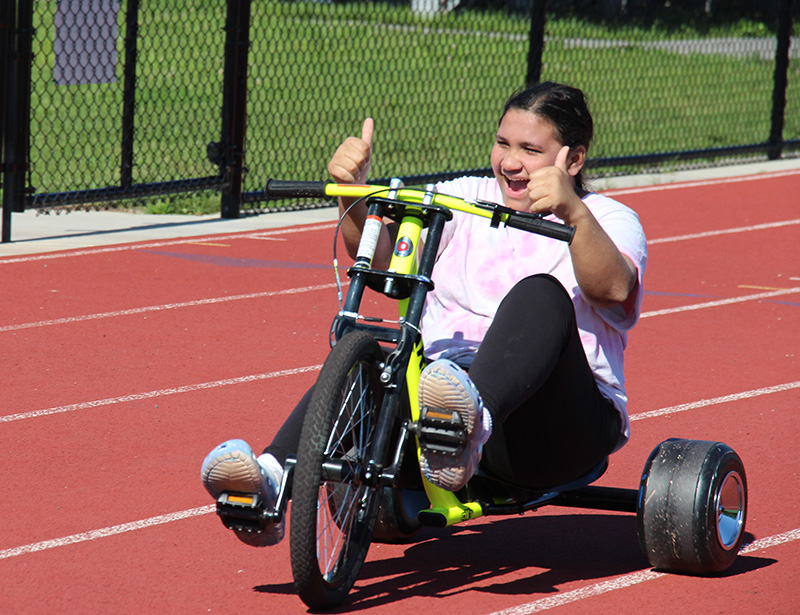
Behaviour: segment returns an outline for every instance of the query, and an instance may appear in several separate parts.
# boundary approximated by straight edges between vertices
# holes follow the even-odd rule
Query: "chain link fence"
[[[376,2],[251,0],[12,0],[18,42],[24,34],[23,5],[32,4],[28,134],[11,95],[4,100],[4,211],[23,162],[25,206],[42,209],[141,205],[204,211],[219,209],[221,191],[234,205],[231,215],[291,207],[297,204],[265,201],[260,190],[267,178],[323,180],[332,150],[347,136],[359,133],[364,117],[376,119],[374,178],[401,176],[410,184],[486,170],[500,108],[509,94],[533,80],[558,80],[581,88],[587,93],[598,129],[590,154],[593,175],[660,171],[797,155],[800,142],[800,48],[797,1],[763,0],[758,6],[738,0],[390,0]],[[787,81],[785,107],[773,97],[782,72]],[[25,162],[8,140],[13,136],[30,144]],[[4,79],[20,84],[14,67]],[[793,44],[782,50],[780,33]]]
[[[398,176],[421,180],[488,168],[488,155],[503,102],[512,91],[523,86],[536,69],[529,60],[532,3],[516,0],[502,5],[476,1],[447,4],[442,0],[416,0],[408,3],[360,4],[270,3],[255,5],[248,129],[248,168],[258,182],[265,177],[324,179],[327,159],[344,136],[358,133],[364,116],[376,119],[374,177]],[[776,51],[777,9],[757,15],[763,21],[741,26],[742,6],[730,2],[731,16],[706,13],[706,3],[691,3],[668,23],[663,3],[563,1],[550,1],[545,23],[543,52],[537,77],[572,84],[586,91],[597,123],[596,139],[591,151],[595,176],[733,163],[766,157],[764,145],[770,137]],[[800,43],[792,47],[784,138],[800,139]],[[687,28],[686,18],[694,19],[697,25]],[[715,150],[700,158],[699,150]],[[278,32],[270,25],[285,24]]]
[[[44,208],[73,204],[105,206],[123,197],[185,193],[222,186],[217,169],[206,156],[207,143],[219,138],[221,93],[223,79],[225,3],[199,0],[179,0],[175,3],[104,0],[34,1],[34,28],[30,110],[30,143],[29,206]]]

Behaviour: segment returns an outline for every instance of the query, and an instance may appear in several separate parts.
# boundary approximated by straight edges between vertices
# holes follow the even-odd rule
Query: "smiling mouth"
[[[514,180],[504,176],[505,181],[508,188],[510,192],[517,193],[525,191],[527,189],[528,179]]]

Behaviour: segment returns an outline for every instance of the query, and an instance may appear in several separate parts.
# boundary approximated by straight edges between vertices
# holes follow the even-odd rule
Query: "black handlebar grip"
[[[326,198],[325,190],[326,182],[320,181],[303,181],[281,180],[270,179],[266,182],[265,191],[267,198],[298,198],[302,197],[311,198]]]
[[[569,243],[571,243],[575,233],[575,227],[539,218],[527,217],[524,218],[511,214],[505,225],[515,228],[542,235]]]

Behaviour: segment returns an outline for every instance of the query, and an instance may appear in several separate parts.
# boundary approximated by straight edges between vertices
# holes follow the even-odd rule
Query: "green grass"
[[[501,11],[462,10],[430,20],[415,15],[405,6],[382,3],[328,4],[261,0],[252,4],[245,190],[258,190],[266,178],[323,179],[328,158],[344,137],[358,133],[364,116],[376,118],[374,176],[409,175],[486,167],[499,111],[507,95],[525,83],[528,19]],[[542,77],[581,86],[589,97],[597,128],[591,156],[604,157],[765,142],[768,135],[774,66],[772,60],[683,53],[646,47],[652,41],[734,36],[774,37],[762,22],[739,19],[727,23],[645,20],[610,23],[567,15],[548,19]],[[134,181],[141,183],[214,175],[218,169],[206,159],[206,143],[219,140],[224,31],[224,3],[201,0],[154,1],[141,3]],[[52,83],[53,3],[36,2],[31,181],[38,193],[117,185],[119,178],[123,68],[124,0],[119,20],[117,83],[58,87]],[[800,139],[800,62],[792,61],[784,137]],[[160,197],[149,206],[163,212],[191,211],[200,200],[204,211],[214,210],[216,195]],[[575,40],[626,41],[620,46],[591,48],[567,43]]]

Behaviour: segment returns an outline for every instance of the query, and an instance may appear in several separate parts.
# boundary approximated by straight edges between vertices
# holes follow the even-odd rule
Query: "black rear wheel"
[[[353,332],[343,337],[332,350],[319,375],[303,426],[292,489],[291,560],[296,589],[303,602],[313,609],[331,608],[344,600],[356,579],[371,542],[379,505],[379,491],[363,482],[365,466],[368,461],[383,390],[378,380],[379,364],[383,358],[382,351],[372,336],[363,332]]]
[[[640,485],[637,516],[640,545],[652,566],[659,569],[697,574],[711,574],[727,570],[736,559],[743,540],[747,506],[747,485],[744,467],[740,458],[728,445],[718,442],[672,439],[661,443],[652,453],[645,466]]]

